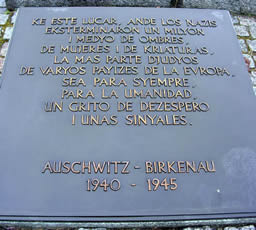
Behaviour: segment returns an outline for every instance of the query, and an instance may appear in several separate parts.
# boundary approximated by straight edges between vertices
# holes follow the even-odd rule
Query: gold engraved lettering
[[[50,173],[54,172],[53,171],[51,167],[51,165],[49,161],[44,165],[43,171],[42,169],[42,173],[45,173],[47,169],[48,170],[49,170]]]
[[[91,174],[91,164],[90,160],[86,166],[86,162],[84,160],[82,163],[82,170],[81,171],[84,175],[86,169],[87,171],[88,172],[86,173]]]
[[[63,168],[67,170],[65,171],[62,170],[62,173],[66,174],[69,173],[71,169],[70,168],[70,164],[72,164],[68,161],[65,161],[63,164]]]
[[[81,162],[74,162],[71,164],[71,168],[70,168],[73,173],[78,174],[81,172],[79,170],[75,170],[74,166],[75,168],[75,165],[81,165]]]
[[[99,173],[103,173],[105,166],[106,162],[103,162],[103,164],[100,163],[96,164],[93,160],[92,164],[93,163],[94,172],[96,173],[101,172]]]
[[[128,161],[123,161],[120,163],[125,165],[124,166],[121,172],[123,174],[129,174],[129,170],[128,172],[127,169],[129,165],[130,162]]]
[[[178,168],[178,173],[185,173],[184,168],[184,161],[179,161],[177,162]]]

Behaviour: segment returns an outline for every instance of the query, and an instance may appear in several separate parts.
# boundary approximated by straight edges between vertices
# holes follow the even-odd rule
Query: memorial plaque
[[[227,11],[209,10],[143,8],[20,8],[18,14],[3,73],[0,92],[0,141],[1,164],[0,171],[0,220],[94,221],[141,220],[172,220],[247,217],[255,217],[256,205],[256,143],[255,139],[256,101],[252,87],[229,15]]]

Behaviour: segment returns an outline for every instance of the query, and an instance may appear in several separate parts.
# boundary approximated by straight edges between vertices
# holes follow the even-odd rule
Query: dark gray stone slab
[[[0,219],[12,221],[22,220],[29,221],[142,221],[179,220],[248,217],[255,217],[255,166],[256,160],[255,123],[256,101],[236,36],[228,12],[216,10],[205,10],[138,8],[21,8],[18,14],[4,69],[0,93],[0,127],[2,131],[0,135],[0,159],[2,163],[0,169],[1,194],[0,199]],[[87,27],[80,22],[84,19],[96,17],[113,18],[113,25],[108,25],[105,30],[128,27],[128,20],[136,18],[152,19],[152,27],[159,28],[159,34],[146,34],[144,29],[150,26],[134,25],[141,33],[125,34],[134,36],[134,43],[121,43],[120,32],[78,34],[72,25],[51,25],[52,18],[69,18],[74,16],[74,25]],[[188,98],[145,98],[138,96],[132,99],[124,96],[125,89],[148,90],[186,90],[192,94]],[[175,111],[175,106],[167,103],[187,103],[187,111],[182,107],[180,112],[140,111],[140,102],[164,102]],[[88,102],[108,102],[110,109],[106,112],[99,111],[93,112],[72,112],[75,103]],[[158,67],[160,73],[155,75],[145,74],[144,67],[153,65],[148,63],[148,56],[171,57],[176,63],[154,65]],[[134,59],[129,63],[105,63],[107,56],[129,55],[141,56],[141,62],[135,63]],[[93,80],[102,81],[103,77],[108,81],[110,77],[123,78],[128,86],[93,86]],[[112,125],[94,125],[81,124],[81,116],[86,120],[87,115],[106,117]],[[74,91],[79,90],[94,92],[95,99],[85,98],[60,97],[64,90]],[[87,180],[99,179],[101,183],[106,179],[108,184],[113,181],[112,191],[108,185],[104,192],[104,184],[94,191],[92,183],[88,192]],[[134,103],[133,111],[117,112],[116,105],[118,101]],[[93,73],[93,67],[118,66],[120,72]],[[84,51],[73,53],[59,50],[61,45],[66,46],[84,45]],[[74,63],[75,56],[94,59],[94,55],[99,55],[94,61],[101,59],[101,63]],[[86,86],[66,86],[67,79],[73,77],[86,81]],[[46,112],[49,104],[55,101],[59,103],[63,102],[63,111]],[[178,35],[164,35],[164,28],[183,28]],[[133,115],[147,116],[147,124],[134,125],[135,121]],[[152,86],[138,86],[138,78],[152,78]],[[114,89],[119,98],[102,99],[102,88],[108,94]],[[20,75],[23,66],[34,67],[34,75]],[[161,26],[161,18],[163,24],[168,18],[171,25],[173,19],[180,20],[181,26]],[[123,49],[124,45],[137,45],[136,53],[125,53]],[[166,78],[173,83],[168,86],[154,86],[157,77],[161,82]],[[102,173],[95,173],[93,164],[106,163]],[[42,51],[42,46],[55,46],[55,52],[46,54]],[[199,29],[190,31],[202,31],[197,35],[182,35],[187,28]],[[164,75],[163,66],[170,72],[170,68],[176,67],[179,74]],[[48,65],[53,71],[60,67],[58,74],[43,74]],[[59,174],[54,166],[55,162],[66,162]],[[192,103],[202,104],[201,111],[190,111]],[[195,69],[199,67],[210,68],[207,75],[203,69],[201,74]],[[119,68],[135,66],[125,74]],[[86,169],[82,170],[82,165],[90,163],[91,173]],[[46,19],[46,25],[34,25],[40,23],[40,18]],[[186,19],[193,20],[193,25],[186,26]],[[84,36],[87,42],[76,40],[78,36]],[[163,184],[153,191],[157,180]],[[63,69],[73,66],[67,75]],[[215,68],[219,68],[219,73],[211,74]],[[79,74],[73,74],[77,68],[81,68]],[[72,125],[72,115],[75,115],[75,125]],[[205,20],[211,21],[211,27],[207,26]],[[102,43],[98,36],[106,36]],[[177,65],[177,57],[184,61]],[[155,38],[147,43],[148,36]],[[120,189],[117,189],[117,179],[120,183]],[[111,120],[111,114],[118,117]],[[130,164],[124,170],[125,162]],[[201,26],[194,24],[200,20]],[[54,31],[46,27],[56,27]],[[55,31],[63,34],[50,34]],[[158,117],[152,120],[148,116]],[[157,172],[151,172],[156,167]],[[173,85],[175,78],[177,85]],[[179,83],[183,79],[186,83]],[[114,164],[118,164],[116,171]],[[111,168],[107,169],[109,163]]]

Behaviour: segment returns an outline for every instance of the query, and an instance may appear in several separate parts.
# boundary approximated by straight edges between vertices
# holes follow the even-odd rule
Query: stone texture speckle
[[[256,87],[256,78],[252,77],[251,78],[253,86],[254,87]]]
[[[255,230],[255,229],[254,225],[248,225],[250,226],[245,226],[240,228],[240,230]]]
[[[0,14],[4,14],[6,12],[6,8],[2,7],[0,7]]]
[[[201,227],[188,227],[182,229],[184,230],[213,230],[213,228],[209,226],[203,226]]]
[[[3,38],[7,40],[9,40],[11,37],[13,31],[13,27],[7,27],[5,30],[4,37]]]
[[[164,7],[170,7],[171,5],[171,0],[146,0],[148,1],[142,0],[104,0],[106,1],[100,0],[69,0],[46,0],[48,1],[42,0],[7,0],[6,3],[8,9],[14,9],[18,7],[27,6],[34,6],[38,7],[47,6],[47,7],[54,6],[132,6],[151,7],[155,7],[159,6]]]
[[[0,73],[2,73],[3,65],[4,65],[4,61],[5,59],[1,57],[0,58]]]
[[[6,7],[6,5],[5,0],[0,0],[0,7]]]
[[[256,1],[254,0],[239,0],[241,9],[241,13],[244,14],[251,14],[255,15],[256,13]]]
[[[202,8],[221,9],[228,10],[234,13],[239,13],[256,15],[256,1],[252,0],[221,0],[223,1],[217,0],[183,0],[183,6],[187,8]]]
[[[252,37],[252,38],[256,39],[256,22],[250,26],[250,33]]]
[[[250,55],[246,54],[243,54],[244,57],[247,58],[250,62],[249,68],[255,68],[255,64],[253,59]]]
[[[246,44],[244,40],[243,39],[239,39],[239,42],[242,52],[248,52],[248,49]]]
[[[14,24],[16,20],[17,14],[17,10],[12,17],[11,19],[11,23]]]
[[[253,89],[256,96],[256,87],[253,87]]]
[[[251,76],[255,76],[254,82],[255,82],[256,76],[256,17],[254,16],[250,16],[236,15],[231,17],[234,19],[238,19],[233,21],[233,25],[238,37],[238,40],[242,51],[245,57],[250,61],[250,68]],[[247,36],[248,32],[249,36]],[[242,36],[245,35],[247,35],[246,36]]]
[[[234,25],[234,28],[238,36],[247,37],[249,37],[249,34],[246,26],[244,26]]]
[[[232,22],[234,25],[239,23],[238,16],[235,16],[231,15]]]
[[[93,228],[93,230],[108,230],[105,228]],[[80,228],[77,230],[90,230],[92,229],[86,228]],[[249,229],[248,228],[248,230],[249,230]]]
[[[255,23],[256,22],[254,18],[250,18],[246,16],[238,16],[241,26],[242,25],[248,26]]]
[[[238,0],[221,0],[223,1],[215,0],[192,0],[194,1],[188,0],[183,0],[184,7],[189,8],[203,8],[218,9],[222,9],[229,10],[232,12],[236,13],[240,13],[240,1]]]
[[[0,55],[5,57],[7,53],[8,48],[8,44],[10,43],[6,42],[5,42],[2,47],[0,53]]]
[[[0,25],[4,25],[7,21],[9,16],[5,14],[0,14]]]
[[[224,230],[239,230],[239,228],[233,227],[225,227]]]
[[[250,51],[254,52],[255,54],[256,52],[256,40],[247,40],[248,46],[249,44]]]
[[[256,78],[256,71],[252,71],[251,73],[252,77]]]

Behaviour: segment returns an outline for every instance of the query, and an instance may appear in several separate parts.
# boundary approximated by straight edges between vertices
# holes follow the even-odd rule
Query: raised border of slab
[[[235,225],[252,224],[256,222],[256,218],[233,218],[231,219],[218,219],[196,220],[192,220],[170,221],[147,221],[129,222],[131,221],[123,222],[47,222],[23,221],[0,221],[0,226],[7,227],[11,227],[9,226],[16,227],[49,228],[63,228],[61,227],[70,228],[78,228],[82,227],[87,228],[143,228],[148,227],[153,228],[158,227],[180,227],[203,226],[218,226]]]

